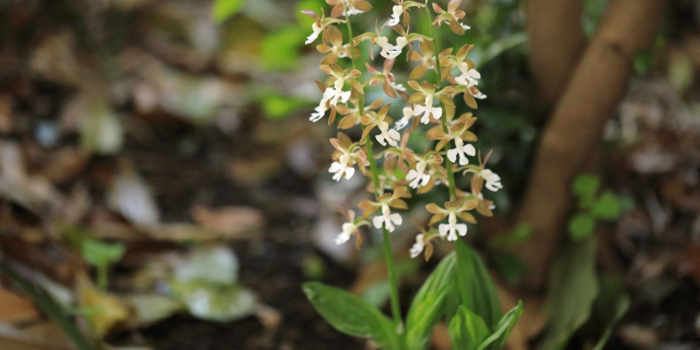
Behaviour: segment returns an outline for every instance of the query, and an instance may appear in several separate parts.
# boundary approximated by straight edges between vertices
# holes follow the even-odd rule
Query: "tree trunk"
[[[553,107],[565,88],[574,70],[585,47],[586,42],[581,23],[581,19],[583,12],[583,0],[528,0],[526,4],[527,26],[530,53],[529,57],[531,70],[535,81],[539,106],[546,114]]]
[[[550,120],[544,130],[525,198],[518,217],[520,221],[531,225],[534,229],[532,238],[515,252],[527,266],[529,272],[526,278],[526,287],[540,289],[545,281],[547,268],[558,242],[570,210],[572,180],[586,164],[591,151],[601,139],[602,128],[607,120],[614,115],[617,105],[624,96],[628,80],[631,75],[634,54],[652,41],[656,30],[663,17],[666,0],[614,0],[595,36],[586,50]]]

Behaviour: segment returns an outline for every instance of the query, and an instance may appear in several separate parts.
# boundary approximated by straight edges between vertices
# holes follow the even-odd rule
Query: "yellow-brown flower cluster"
[[[474,211],[486,216],[492,215],[493,203],[483,197],[482,188],[497,192],[502,187],[499,176],[483,166],[486,162],[479,159],[479,166],[470,164],[470,158],[479,154],[473,144],[478,138],[470,129],[477,119],[469,112],[455,118],[455,99],[460,93],[465,104],[474,110],[478,107],[477,100],[487,97],[476,87],[481,76],[467,56],[474,46],[468,44],[456,50],[450,48],[440,51],[431,30],[430,35],[410,32],[411,21],[422,19],[437,27],[447,25],[456,34],[462,35],[469,27],[462,23],[466,13],[459,9],[462,0],[450,0],[445,11],[435,3],[395,0],[389,18],[373,31],[354,36],[349,21],[352,16],[372,11],[372,4],[363,0],[325,0],[333,7],[329,17],[307,10],[303,12],[315,19],[307,44],[320,40],[317,50],[325,55],[319,68],[329,76],[323,83],[316,82],[323,95],[310,120],[316,122],[328,115],[328,125],[334,123],[339,114],[338,128],[344,130],[359,128],[362,136],[354,141],[343,132],[331,141],[336,150],[329,170],[337,181],[351,178],[355,173],[355,166],[373,181],[368,188],[376,199],[362,201],[358,206],[365,211],[359,219],[352,210],[343,212],[350,221],[345,224],[336,242],[343,243],[355,234],[361,243],[361,236],[357,228],[363,225],[372,225],[390,232],[403,223],[402,215],[391,211],[409,209],[404,199],[411,196],[410,188],[420,194],[428,192],[437,184],[450,188],[451,198],[442,205],[431,203],[425,208],[434,215],[428,224],[436,228],[420,231],[410,252],[414,257],[425,251],[427,260],[432,252],[432,239],[441,238],[453,241],[467,234],[467,224],[476,224],[476,218],[469,212]],[[434,146],[419,152],[408,147],[410,136],[423,124],[434,124],[426,132],[427,139],[435,141]],[[413,67],[406,82],[399,82],[392,71],[396,61],[404,57]],[[454,173],[471,176],[472,185],[469,192],[456,189]],[[393,103],[384,103],[383,99],[367,102],[365,92],[379,87]],[[376,62],[360,68],[356,63],[366,42],[370,58]],[[400,118],[392,118],[392,105],[402,104]],[[385,149],[375,153],[380,144]],[[377,166],[378,161],[384,164],[382,168]],[[433,81],[425,80],[426,76],[432,77]]]

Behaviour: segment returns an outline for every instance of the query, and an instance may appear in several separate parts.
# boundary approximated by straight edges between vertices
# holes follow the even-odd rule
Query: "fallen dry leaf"
[[[74,350],[74,347],[61,341],[55,341],[55,339],[45,339],[30,333],[25,332],[21,330],[16,329],[5,324],[0,323],[0,349],[15,350]]]
[[[140,225],[154,225],[158,223],[160,219],[160,212],[157,206],[151,190],[148,184],[135,172],[131,170],[125,170],[118,174],[114,180],[108,196],[108,200],[110,207],[120,212],[126,219],[135,224]]]
[[[224,235],[228,238],[231,238],[262,228],[264,219],[262,213],[258,210],[253,208],[240,206],[231,206],[212,209],[197,204],[191,211],[192,218],[206,229],[218,232]]]
[[[39,314],[30,299],[16,294],[6,289],[0,288],[0,311],[0,323],[7,323],[16,324],[37,318]]]

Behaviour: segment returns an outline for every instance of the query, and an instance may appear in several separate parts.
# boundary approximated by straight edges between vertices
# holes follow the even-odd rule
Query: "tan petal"
[[[461,220],[465,222],[474,224],[478,222],[477,221],[475,217],[471,214],[467,212],[462,212],[457,215]]]
[[[426,204],[426,209],[429,213],[434,214],[441,214],[445,212],[445,210],[440,207],[436,204],[435,203],[431,203],[427,205]]]
[[[437,214],[433,216],[429,222],[429,225],[433,225],[436,223],[441,221],[447,217],[447,214]]]

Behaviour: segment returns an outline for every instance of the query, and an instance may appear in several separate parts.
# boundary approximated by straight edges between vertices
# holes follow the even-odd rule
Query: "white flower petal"
[[[464,149],[466,154],[470,156],[475,156],[476,154],[476,148],[471,144],[467,144]]]
[[[396,213],[390,215],[390,218],[393,223],[397,225],[401,225],[402,223],[402,218],[400,214]]]
[[[450,233],[447,238],[448,241],[456,241],[458,238],[456,231],[452,230],[451,229]]]
[[[353,167],[349,167],[345,169],[345,179],[349,180],[350,179],[351,179],[355,172],[355,169]]]
[[[329,168],[329,172],[334,173],[335,173],[341,170],[342,168],[342,164],[338,162],[333,162]]]
[[[384,134],[383,133],[381,134],[377,134],[375,137],[378,142],[383,146],[386,146],[386,143]]]
[[[456,230],[458,231],[460,236],[465,236],[467,233],[467,225],[465,224],[457,224],[456,226]]]
[[[346,242],[350,239],[350,234],[343,232],[336,237],[335,242],[338,245],[340,245]]]
[[[446,236],[450,229],[450,225],[448,224],[440,224],[438,228],[439,230],[439,234],[442,236]]]
[[[375,228],[382,228],[383,222],[384,224],[384,217],[378,215],[373,218],[373,224]]]
[[[453,163],[457,162],[456,161],[458,152],[457,149],[451,149],[447,151],[447,153],[448,159]]]

